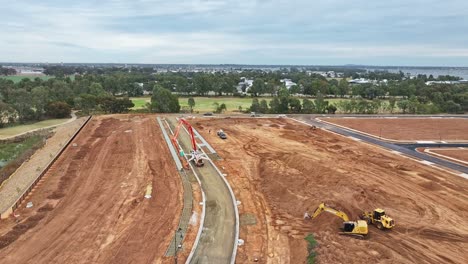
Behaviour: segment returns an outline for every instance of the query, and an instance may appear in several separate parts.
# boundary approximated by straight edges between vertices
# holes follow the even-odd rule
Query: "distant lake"
[[[404,74],[409,73],[412,75],[425,74],[428,76],[432,74],[435,78],[441,75],[446,75],[457,76],[462,78],[468,81],[468,68],[462,67],[453,68],[445,67],[439,67],[441,68],[433,67],[422,68],[412,67],[373,67],[365,69],[370,71],[379,70],[385,70],[393,73],[397,73],[401,70]]]

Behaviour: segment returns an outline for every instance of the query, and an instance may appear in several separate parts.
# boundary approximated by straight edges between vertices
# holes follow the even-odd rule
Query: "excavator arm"
[[[311,218],[313,219],[315,218],[323,212],[325,211],[339,217],[344,221],[346,222],[349,221],[349,218],[346,213],[334,209],[326,206],[324,203],[321,203],[315,211]]]

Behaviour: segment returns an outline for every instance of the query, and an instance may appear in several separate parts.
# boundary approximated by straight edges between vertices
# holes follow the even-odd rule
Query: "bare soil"
[[[468,254],[468,182],[464,179],[391,153],[379,148],[342,137],[320,129],[312,130],[308,127],[290,120],[270,119],[230,119],[197,120],[193,122],[196,127],[224,159],[216,162],[226,174],[238,200],[241,222],[240,237],[246,243],[239,247],[236,263],[250,263],[258,259],[258,263],[305,263],[308,252],[304,237],[310,233],[314,234],[318,243],[318,263],[466,263]],[[368,239],[360,240],[338,234],[342,220],[326,212],[313,220],[302,220],[306,211],[312,213],[321,201],[347,213],[351,219],[357,219],[360,211],[383,207],[396,222],[396,227],[389,231],[382,231],[370,225]],[[223,141],[211,132],[222,128],[229,138]]]
[[[430,151],[435,153],[439,154],[452,158],[462,161],[464,161],[468,163],[468,148],[466,149],[454,148],[452,149],[430,149]]]
[[[26,209],[24,204],[15,212],[19,217],[0,222],[0,263],[168,263],[174,260],[163,257],[178,223],[182,205],[182,187],[178,173],[170,157],[168,149],[153,116],[139,116],[117,115],[93,118],[75,140],[76,147],[70,146],[52,167],[26,201],[35,204],[32,208]],[[153,196],[150,200],[144,198],[147,185],[153,185]]]
[[[421,141],[425,140],[440,141],[468,141],[468,119],[464,118],[397,118],[393,119],[385,118],[325,118],[324,121],[347,127],[379,137],[394,140],[406,140]]]

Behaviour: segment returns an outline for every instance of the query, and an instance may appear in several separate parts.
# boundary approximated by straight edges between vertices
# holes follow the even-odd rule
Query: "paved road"
[[[468,167],[466,166],[438,158],[433,156],[418,152],[414,149],[422,147],[434,147],[436,148],[440,146],[447,147],[468,147],[468,144],[437,144],[439,143],[431,144],[395,144],[383,141],[373,137],[325,123],[321,122],[314,118],[318,116],[304,115],[299,115],[291,117],[293,118],[324,129],[346,136],[350,137],[370,143],[395,151],[397,151],[404,154],[418,159],[423,160],[463,173],[468,174]],[[459,117],[468,118],[465,116],[461,116]]]
[[[229,190],[221,178],[216,170],[209,161],[205,161],[205,166],[200,168],[195,168],[196,173],[198,174],[202,184],[202,187],[206,195],[206,212],[204,225],[200,240],[193,257],[191,263],[216,264],[232,263],[231,261],[236,243],[236,224],[235,211]],[[185,153],[190,153],[191,145],[188,133],[181,129],[179,138],[179,142]],[[174,129],[176,123],[175,118],[167,118]]]

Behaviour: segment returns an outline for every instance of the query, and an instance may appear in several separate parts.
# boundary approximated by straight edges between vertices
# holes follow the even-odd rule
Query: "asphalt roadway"
[[[324,129],[349,137],[386,148],[420,160],[432,163],[461,173],[468,174],[468,167],[463,165],[429,155],[416,151],[416,148],[421,148],[457,147],[468,147],[468,144],[464,143],[455,143],[451,144],[443,143],[434,143],[424,144],[410,143],[406,144],[400,143],[397,144],[388,142],[363,134],[346,129],[326,123],[321,122],[315,118],[324,116],[308,115],[296,115],[294,116],[289,116],[292,118],[320,128]],[[373,115],[364,117],[369,118],[377,118],[389,115],[381,115],[377,116]],[[430,116],[406,116],[403,118],[415,118],[428,117]],[[468,116],[443,116],[447,117],[468,118]],[[352,115],[334,115],[333,117],[341,117],[350,116]],[[353,115],[354,118],[359,116]],[[440,116],[432,116],[435,117],[442,117]]]
[[[202,184],[202,187],[206,195],[206,211],[204,224],[199,243],[195,250],[191,263],[216,264],[232,263],[233,250],[236,245],[236,222],[234,205],[231,198],[229,190],[214,167],[209,161],[205,160],[205,164],[202,168],[193,166],[195,171],[198,175]],[[191,147],[190,137],[184,129],[181,129],[179,136],[179,142],[185,153],[190,153]],[[177,122],[174,117],[167,118],[173,128],[177,126]]]

